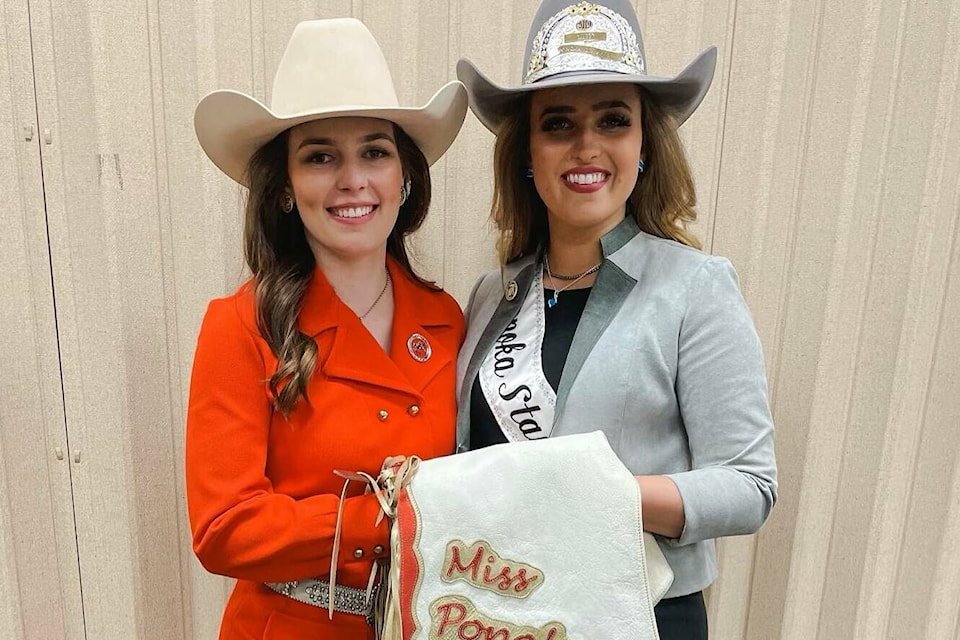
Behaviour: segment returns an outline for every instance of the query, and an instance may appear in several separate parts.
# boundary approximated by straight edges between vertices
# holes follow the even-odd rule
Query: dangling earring
[[[526,178],[533,178],[534,174],[533,169],[528,167],[525,172],[525,174],[524,174]]]
[[[641,174],[643,173],[645,168],[645,164],[643,160],[641,160],[643,159],[639,160],[638,165],[639,173]]]
[[[288,214],[292,212],[295,205],[294,197],[288,192],[284,192],[280,198],[280,208],[284,213]]]
[[[412,186],[409,178],[406,179],[401,187],[400,194],[400,206],[403,206],[407,200],[410,194]]]

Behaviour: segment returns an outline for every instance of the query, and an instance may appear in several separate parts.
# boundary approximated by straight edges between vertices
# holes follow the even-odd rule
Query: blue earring
[[[645,164],[642,159],[638,161],[638,165],[639,173],[641,174],[643,173],[645,168]]]
[[[528,178],[533,178],[534,173],[532,168],[527,168],[525,172],[525,177]]]

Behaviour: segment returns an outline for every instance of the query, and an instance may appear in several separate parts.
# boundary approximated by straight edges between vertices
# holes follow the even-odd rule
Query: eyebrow
[[[607,101],[598,103],[593,105],[592,109],[596,111],[613,108],[623,108],[629,110],[631,109],[625,102],[618,100]]]
[[[599,111],[614,108],[622,108],[630,111],[630,107],[625,102],[618,100],[612,100],[596,103],[590,108],[594,111]],[[540,115],[541,119],[547,115],[558,114],[566,114],[573,113],[577,110],[570,106],[551,106],[545,108]]]
[[[298,146],[298,150],[311,145],[332,146],[336,146],[335,140],[328,138],[322,138],[312,137],[304,139]],[[395,140],[389,134],[381,132],[376,132],[363,136],[360,143],[366,143],[378,140],[386,140],[396,145]]]
[[[379,139],[386,140],[394,144],[396,144],[392,136],[386,133],[380,132],[369,134],[363,137],[361,142],[371,142]]]

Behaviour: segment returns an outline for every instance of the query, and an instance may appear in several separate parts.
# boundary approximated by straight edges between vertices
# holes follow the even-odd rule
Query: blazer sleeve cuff
[[[389,539],[389,521],[385,516],[376,524],[381,512],[379,503],[373,494],[348,498],[344,501],[343,508],[338,564],[343,565],[368,562],[372,559],[390,556]]]

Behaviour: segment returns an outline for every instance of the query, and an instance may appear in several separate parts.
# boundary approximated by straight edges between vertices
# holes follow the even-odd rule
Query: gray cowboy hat
[[[471,110],[488,129],[496,133],[504,116],[510,113],[517,99],[532,91],[548,88],[585,84],[630,83],[642,86],[652,98],[673,111],[681,124],[692,114],[702,101],[713,79],[717,56],[716,47],[709,47],[698,55],[686,68],[673,78],[648,75],[640,28],[633,6],[626,0],[605,0],[575,3],[571,0],[543,0],[532,23],[527,40],[521,85],[511,88],[500,87],[482,74],[472,62],[462,58],[457,65],[457,76],[467,89]]]

